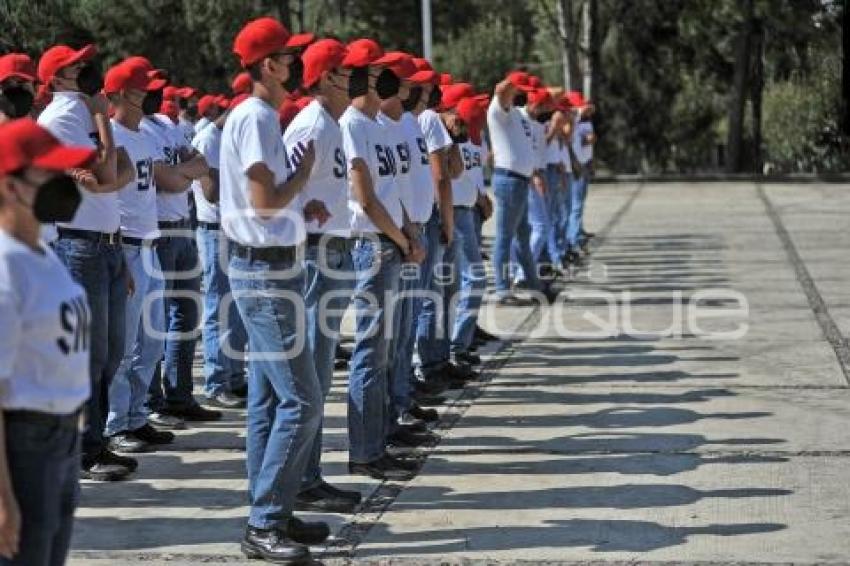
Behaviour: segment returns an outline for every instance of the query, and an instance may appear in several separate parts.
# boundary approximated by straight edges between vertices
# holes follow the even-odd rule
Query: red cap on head
[[[395,52],[385,55],[383,50],[378,43],[371,39],[365,38],[355,40],[348,44],[348,52],[342,62],[342,66],[347,67],[361,67],[373,65],[378,66],[387,66],[400,61],[399,52]]]
[[[186,99],[191,98],[199,94],[198,90],[189,86],[185,86],[177,90],[177,94],[179,98]]]
[[[234,108],[247,99],[252,95],[248,93],[243,93],[234,97],[230,102],[229,110]]]
[[[65,45],[61,45],[53,46],[43,53],[39,61],[37,73],[40,81],[45,84],[49,84],[59,70],[82,61],[86,61],[95,56],[97,51],[94,45],[89,44],[79,50],[75,50]]]
[[[172,100],[163,100],[163,101],[160,107],[160,113],[166,115],[174,124],[178,123],[179,115],[179,108],[177,104]]]
[[[433,67],[430,62],[426,59],[422,58],[417,58],[413,58],[413,62],[416,67],[418,71],[434,71]]]
[[[144,70],[141,66],[131,64],[128,59],[108,69],[104,79],[103,93],[108,94],[113,94],[125,90],[132,89],[144,91],[154,91],[164,87],[166,82],[161,79],[152,79],[149,73]]]
[[[315,40],[316,36],[312,33],[303,33],[292,35],[287,42],[286,47],[293,48],[302,48],[307,46]]]
[[[486,111],[477,97],[466,97],[459,101],[456,107],[457,115],[467,126],[471,140],[476,144],[481,144],[481,133],[486,117]]]
[[[239,58],[243,67],[247,67],[274,53],[283,51],[287,46],[292,34],[276,19],[269,17],[262,17],[249,22],[239,31],[234,40],[233,51]]]
[[[0,177],[31,166],[54,171],[62,171],[83,166],[96,157],[94,148],[68,146],[64,145],[48,131],[29,118],[23,118],[8,122],[0,127]]]
[[[221,109],[225,109],[229,108],[230,103],[230,99],[224,95],[217,95],[215,98],[215,102]]]
[[[123,62],[125,64],[141,68],[147,71],[155,71],[154,67],[149,59],[143,56],[132,56],[127,58]]]
[[[506,80],[515,87],[526,92],[530,92],[536,89],[534,88],[536,87],[530,86],[528,73],[521,71],[513,71],[507,75]]]
[[[208,94],[201,97],[198,103],[198,111],[199,115],[203,116],[212,108],[217,104],[216,96]]]
[[[543,84],[541,80],[537,77],[533,75],[529,75],[528,82],[529,85],[535,88],[542,88]]]
[[[408,79],[418,72],[411,55],[403,52],[395,51],[397,52],[388,52],[386,55],[387,58],[396,58],[397,60],[385,66],[392,71],[399,79]]]
[[[21,53],[10,53],[0,57],[0,83],[9,78],[15,77],[30,82],[34,82],[36,78],[36,70],[35,65],[32,60],[28,55]]]
[[[436,85],[439,81],[439,76],[436,72],[432,70],[425,69],[423,70],[418,70],[412,75],[407,79],[412,82],[422,84],[432,84]]]
[[[295,117],[300,111],[294,100],[288,98],[279,106],[278,112],[281,128],[285,130]]]
[[[166,101],[172,101],[177,99],[178,95],[178,88],[172,85],[166,86],[163,90],[163,99]]]
[[[566,94],[567,100],[572,107],[577,108],[581,108],[587,105],[587,102],[580,91],[570,91]]]
[[[456,106],[461,99],[474,96],[474,88],[469,83],[457,83],[441,87],[442,93],[441,103],[439,110],[444,111],[452,109]]]
[[[440,74],[440,85],[445,86],[447,86],[453,84],[453,77],[448,73],[444,73]]]
[[[530,105],[535,106],[545,105],[545,104],[554,102],[551,93],[547,89],[543,88],[539,88],[529,93],[528,97],[528,101]]]
[[[253,82],[248,72],[241,72],[232,80],[231,87],[232,91],[235,95],[252,92],[253,88]]]
[[[322,39],[309,45],[303,53],[301,58],[304,66],[303,81],[304,87],[309,88],[316,84],[319,80],[323,72],[330,71],[337,67],[341,66],[348,52],[347,47],[336,39]]]

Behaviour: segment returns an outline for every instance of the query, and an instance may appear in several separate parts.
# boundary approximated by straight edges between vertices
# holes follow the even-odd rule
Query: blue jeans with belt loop
[[[424,240],[427,253],[426,258],[421,267],[422,278],[421,289],[428,293],[429,297],[423,297],[416,307],[417,314],[416,347],[423,373],[440,366],[448,361],[450,352],[448,334],[448,325],[445,317],[446,305],[439,300],[444,290],[441,280],[440,266],[451,261],[449,251],[441,241],[442,228],[439,211],[435,205],[431,216],[423,229]]]
[[[570,211],[567,235],[567,241],[569,248],[578,248],[581,244],[581,235],[584,207],[589,179],[585,174],[574,179],[571,185],[570,206]]]
[[[292,514],[296,496],[300,489],[323,412],[322,393],[313,362],[313,355],[306,337],[306,317],[303,297],[305,280],[303,268],[296,258],[270,260],[242,257],[234,253],[230,259],[229,270],[232,294],[248,334],[250,343],[246,459],[249,480],[250,506],[249,526],[262,529],[283,528]]]
[[[456,298],[451,299],[451,309],[455,314],[451,342],[452,353],[463,353],[468,352],[474,337],[481,303],[486,287],[486,275],[481,253],[481,247],[476,231],[475,213],[474,208],[454,207],[454,241],[455,275],[458,281]]]
[[[496,238],[493,256],[493,264],[495,275],[496,294],[503,295],[510,291],[509,270],[508,270],[512,244],[516,239],[518,248],[517,259],[526,276],[526,281],[532,289],[542,290],[530,249],[530,229],[528,219],[528,199],[529,183],[528,179],[507,174],[500,170],[495,170],[493,177],[494,194],[496,199]]]

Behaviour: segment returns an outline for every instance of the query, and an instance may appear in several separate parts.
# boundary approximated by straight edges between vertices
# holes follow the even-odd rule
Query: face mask
[[[407,112],[413,112],[420,100],[422,95],[423,90],[421,86],[417,86],[415,87],[411,87],[409,97],[402,102],[403,109]]]
[[[2,89],[2,93],[0,93],[0,97],[3,97],[7,101],[10,112],[5,112],[9,118],[20,118],[26,116],[32,108],[34,99],[33,94],[26,88],[19,86],[11,86]]]
[[[196,104],[192,104],[192,105],[187,106],[185,111],[187,116],[192,119],[196,118],[198,113],[198,109]]]
[[[349,97],[352,99],[366,95],[369,89],[369,74],[368,67],[360,67],[352,70],[349,80]]]
[[[149,116],[158,112],[163,102],[163,90],[159,90],[155,91],[146,92],[141,105],[142,113]]]
[[[81,201],[81,194],[71,176],[61,174],[38,186],[36,196],[32,206],[33,215],[40,223],[69,222],[74,218]]]
[[[460,124],[458,133],[454,133],[450,132],[450,136],[454,144],[461,144],[467,142],[469,138],[468,128],[465,123],[461,122]]]
[[[426,105],[428,109],[432,109],[437,108],[440,104],[442,100],[442,91],[438,86],[434,86],[431,92],[430,92],[428,100]]]
[[[376,84],[376,90],[379,97],[383,100],[385,100],[397,95],[400,87],[400,80],[390,69],[384,69],[378,76]]]
[[[93,63],[89,62],[82,67],[79,72],[76,80],[78,89],[83,93],[89,96],[93,96],[99,92],[103,87],[103,78],[99,67]]]
[[[517,107],[521,107],[527,105],[527,94],[522,92],[515,95],[513,101],[513,105]]]
[[[545,123],[549,121],[554,113],[553,111],[550,111],[539,114],[536,119],[539,123]]]
[[[292,93],[297,91],[302,86],[304,66],[300,57],[296,57],[290,65],[289,68],[289,77],[285,82],[281,83],[286,91]]]

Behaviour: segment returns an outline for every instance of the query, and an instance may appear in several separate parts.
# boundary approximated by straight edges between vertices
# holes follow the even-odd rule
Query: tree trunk
[[[571,31],[570,22],[572,11],[572,4],[571,0],[557,0],[558,31],[561,41],[561,53],[563,72],[563,83],[566,89],[571,89],[572,79],[570,55],[572,50],[571,47]]]
[[[765,33],[763,23],[757,20],[754,27],[752,50],[753,54],[752,77],[750,84],[750,96],[751,100],[753,149],[752,155],[753,159],[753,172],[758,175],[763,174],[762,141],[762,98],[764,86],[764,61]]]
[[[588,59],[590,63],[590,86],[586,93],[587,98],[597,97],[598,92],[599,78],[601,70],[600,57],[600,42],[601,30],[599,18],[599,11],[598,0],[588,0],[589,4],[589,34],[588,49],[589,47]]]
[[[850,137],[850,0],[844,0],[843,4],[842,25],[842,38],[843,48],[842,71],[843,131],[846,136]]]
[[[736,46],[736,55],[734,67],[733,86],[729,104],[726,172],[731,173],[741,172],[742,163],[744,118],[746,104],[748,77],[750,66],[753,12],[753,0],[747,0],[747,18],[740,26]]]
[[[582,9],[582,50],[583,54],[582,61],[583,78],[582,83],[582,91],[586,97],[592,96],[592,71],[591,46],[592,24],[592,4],[596,4],[594,0],[585,0]]]

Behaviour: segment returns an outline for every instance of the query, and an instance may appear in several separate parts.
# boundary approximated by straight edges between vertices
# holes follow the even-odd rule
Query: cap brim
[[[186,99],[190,98],[196,94],[196,89],[189,87],[184,87],[176,91],[177,96]]]
[[[404,59],[404,55],[400,53],[396,52],[387,54],[371,62],[370,65],[379,66],[385,66],[392,65],[398,63]]]
[[[145,90],[148,91],[156,91],[162,89],[167,85],[167,81],[163,79],[154,79],[149,82]]]
[[[36,82],[36,77],[20,71],[12,71],[0,76],[0,83],[10,78],[18,78],[28,82]]]
[[[76,52],[68,59],[64,66],[69,66],[77,63],[87,61],[93,58],[97,54],[97,50],[96,45],[90,44],[85,46]]]
[[[39,168],[56,171],[63,171],[67,169],[75,168],[84,166],[95,158],[96,152],[94,149],[80,147],[64,146],[59,145],[46,153],[32,160],[32,165]]]
[[[407,76],[407,80],[416,83],[424,84],[429,83],[433,83],[437,76],[435,72],[430,70],[420,70],[408,77]]]
[[[287,41],[285,47],[290,48],[299,48],[307,46],[315,40],[315,35],[312,33],[302,33],[300,34],[296,34],[290,37]]]

